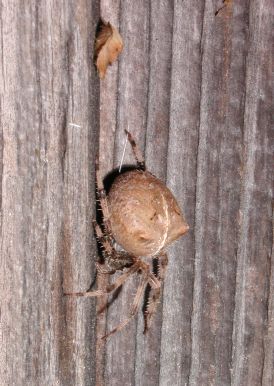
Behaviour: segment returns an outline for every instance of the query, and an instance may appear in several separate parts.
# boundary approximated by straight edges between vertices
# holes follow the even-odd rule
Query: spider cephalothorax
[[[74,294],[81,296],[99,296],[112,292],[119,287],[133,274],[137,272],[141,273],[140,283],[128,317],[104,337],[105,338],[124,327],[137,314],[147,283],[151,288],[145,315],[145,331],[149,328],[151,321],[161,294],[161,284],[163,280],[168,260],[165,250],[165,247],[185,233],[189,228],[172,193],[160,180],[145,170],[145,164],[137,146],[130,133],[126,132],[137,162],[137,169],[123,173],[115,179],[107,197],[104,189],[98,162],[96,164],[97,191],[103,215],[102,228],[95,222],[95,233],[103,248],[104,264],[97,264],[98,274],[111,274],[118,270],[123,271],[116,281],[103,290],[92,291]],[[158,272],[156,276],[152,271],[150,265],[143,260],[144,257],[156,258],[158,262]],[[124,251],[117,251],[114,246],[116,241],[122,247]]]

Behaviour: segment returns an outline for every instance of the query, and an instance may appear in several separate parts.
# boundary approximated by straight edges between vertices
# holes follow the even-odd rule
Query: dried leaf
[[[231,5],[232,1],[233,0],[223,0],[223,6],[218,9],[215,13],[215,16],[217,16],[220,12],[221,11],[226,7]]]
[[[95,64],[98,70],[100,79],[103,79],[105,75],[108,65],[110,65],[116,60],[118,56],[121,52],[123,48],[123,42],[121,37],[119,33],[116,28],[112,26],[108,21],[108,23],[101,19],[100,19],[97,32],[95,44]]]

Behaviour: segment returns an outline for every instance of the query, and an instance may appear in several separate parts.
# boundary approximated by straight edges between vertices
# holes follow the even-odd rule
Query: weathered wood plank
[[[119,62],[117,62],[108,68],[108,74],[104,80],[100,84],[100,119],[99,152],[99,159],[101,172],[104,177],[106,175],[113,170],[114,147],[115,139],[116,121],[118,86],[118,68]],[[97,299],[97,319],[96,332],[97,336],[96,357],[96,386],[105,385],[105,363],[106,345],[99,339],[106,334],[106,319],[107,311],[106,307],[108,300],[108,296]],[[120,1],[101,0],[101,14],[102,18],[119,29]],[[98,277],[97,284],[98,288],[103,288],[109,283],[109,277],[106,275],[102,275]]]
[[[194,297],[192,321],[192,358],[189,384],[203,384],[230,385],[231,338],[233,326],[233,319],[237,240],[238,219],[241,182],[240,176],[242,145],[242,121],[243,107],[241,103],[243,97],[242,90],[244,71],[244,41],[241,39],[241,46],[235,42],[235,33],[244,21],[244,14],[234,20],[234,12],[238,13],[236,4],[232,3],[215,16],[215,6],[213,2],[205,2],[202,43],[202,68],[200,122],[198,156],[195,225],[195,270]]]
[[[148,56],[149,48],[148,44],[149,24],[149,3],[138,0],[133,2],[120,2],[120,30],[124,40],[125,48],[119,63],[119,69],[117,117],[115,138],[114,161],[114,167],[118,167],[120,163],[125,137],[124,129],[129,129],[135,137],[142,150],[144,150],[148,85]],[[112,337],[107,344],[106,359],[106,384],[111,385],[134,385],[136,339],[136,319],[127,326],[123,332]],[[123,319],[127,317],[132,302],[137,288],[138,278],[136,277],[128,281],[124,286],[117,299],[111,305],[108,310],[108,329],[111,330]],[[135,164],[134,158],[128,144],[124,162],[126,164]]]
[[[273,246],[274,234],[274,228],[273,226],[272,247],[272,251],[270,271],[270,276],[269,278],[270,282],[269,289],[268,310],[267,321],[268,326],[267,333],[265,337],[264,346],[265,353],[264,358],[264,364],[262,380],[262,385],[264,386],[273,384],[274,380],[274,333],[273,335],[274,327],[274,268],[273,270],[274,262],[274,250]],[[272,223],[274,219],[273,217]]]
[[[63,291],[86,289],[91,281],[91,257],[96,251],[91,224],[91,217],[94,210],[94,159],[98,120],[98,81],[91,65],[95,26],[98,19],[98,7],[89,5],[84,2],[38,2],[6,1],[1,4],[1,127],[3,142],[3,158],[1,224],[1,344],[1,384],[10,385],[53,385],[60,384],[64,385],[87,384],[94,379],[94,339],[93,328],[95,312],[93,303],[63,298]],[[73,126],[69,123],[76,123],[82,127]]]
[[[150,6],[149,25],[149,70],[148,89],[146,135],[145,158],[148,170],[164,182],[166,178],[169,125],[170,96],[171,78],[171,67],[173,16],[173,6],[172,2],[151,2]],[[157,312],[152,323],[151,329],[144,336],[144,317],[143,312],[139,313],[136,341],[135,380],[135,385],[154,385],[158,383],[160,367],[160,349],[162,317],[162,307],[159,303]]]
[[[170,108],[170,123],[167,165],[167,182],[174,193],[184,211],[187,220],[190,227],[189,233],[175,243],[169,250],[169,265],[164,290],[163,319],[161,349],[160,385],[172,384],[177,385],[183,385],[188,382],[191,357],[191,320],[193,296],[194,246],[194,230],[197,150],[198,144],[198,131],[200,115],[199,107],[200,103],[201,54],[200,50],[202,27],[203,4],[199,2],[189,3],[176,1],[174,5],[172,63],[171,97]]]
[[[235,303],[233,346],[232,385],[245,384],[261,385],[263,379],[264,359],[269,362],[270,358],[265,358],[265,353],[271,354],[271,350],[266,346],[272,341],[265,341],[268,322],[267,308],[272,304],[269,300],[269,289],[272,237],[273,171],[274,136],[273,131],[273,69],[272,65],[273,55],[273,10],[269,1],[252,1],[250,5],[249,20],[249,33],[248,50],[246,64],[246,87],[244,121],[244,141],[243,182],[240,211],[241,217],[238,251],[237,280]],[[268,373],[264,373],[265,385],[269,384],[266,380],[273,376]],[[267,372],[272,368],[268,366]]]

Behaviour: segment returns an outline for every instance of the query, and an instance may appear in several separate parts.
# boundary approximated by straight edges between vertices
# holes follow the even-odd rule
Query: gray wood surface
[[[273,44],[274,0],[233,0],[215,17],[215,11],[223,5],[221,0],[127,1],[111,0],[91,1],[43,1],[1,0],[0,5],[0,198],[1,209],[0,236],[1,265],[0,270],[0,345],[0,385],[153,386],[161,385],[270,386],[274,384],[274,337],[273,180],[274,127],[273,112]],[[167,183],[180,203],[190,227],[190,232],[169,248],[169,264],[161,302],[150,332],[144,337],[142,312],[126,328],[100,347],[97,339],[126,317],[135,292],[138,278],[132,278],[105,312],[98,313],[106,303],[106,299],[68,298],[63,292],[86,291],[94,280],[97,249],[91,222],[95,215],[94,159],[98,150],[103,176],[119,166],[125,138],[124,128],[132,132],[145,156],[148,169]],[[95,31],[100,14],[120,30],[125,46],[118,62],[109,68],[105,79],[100,82],[92,63]],[[128,144],[124,164],[133,164],[134,160]],[[104,286],[108,278],[100,278],[98,286]]]

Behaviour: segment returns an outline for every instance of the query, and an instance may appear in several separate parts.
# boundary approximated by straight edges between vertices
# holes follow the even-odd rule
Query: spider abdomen
[[[153,256],[158,254],[162,249],[185,233],[189,228],[172,193],[160,180],[147,171],[134,170],[122,174],[115,179],[108,196],[108,201],[110,213],[111,228],[115,239],[126,251],[136,256]]]

